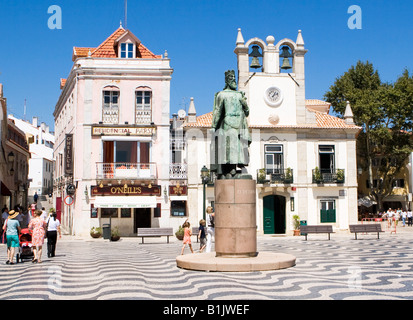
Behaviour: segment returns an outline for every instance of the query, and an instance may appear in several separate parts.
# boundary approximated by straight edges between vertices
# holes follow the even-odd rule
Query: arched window
[[[119,102],[120,92],[118,88],[114,86],[108,86],[103,89],[103,98],[102,115],[102,119],[103,123],[110,124],[115,124],[119,123]]]
[[[140,87],[136,89],[135,96],[135,124],[150,124],[152,121],[152,111],[151,113],[152,105],[152,90],[148,87]]]

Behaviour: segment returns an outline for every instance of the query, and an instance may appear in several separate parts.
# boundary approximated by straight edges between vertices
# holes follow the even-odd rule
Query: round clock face
[[[281,104],[283,97],[280,89],[276,87],[269,87],[265,92],[264,98],[267,104],[271,106],[277,106]]]

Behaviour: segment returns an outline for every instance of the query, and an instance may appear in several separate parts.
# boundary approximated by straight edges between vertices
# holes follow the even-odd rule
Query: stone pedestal
[[[224,179],[226,180],[215,180],[215,253],[200,253],[177,256],[176,261],[178,267],[186,269],[204,271],[233,272],[245,272],[275,270],[292,267],[295,265],[296,260],[295,256],[289,254],[272,252],[263,252],[257,253],[256,207],[256,182],[251,179]]]
[[[225,180],[215,180],[215,249],[217,257],[253,257],[257,255],[256,226],[256,182],[251,179],[225,179]]]

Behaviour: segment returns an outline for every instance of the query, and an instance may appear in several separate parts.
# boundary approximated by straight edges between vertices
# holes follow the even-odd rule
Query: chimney
[[[0,83],[0,98],[4,97],[3,96],[3,84]]]
[[[32,120],[32,125],[37,128],[38,126],[38,117],[33,117]]]

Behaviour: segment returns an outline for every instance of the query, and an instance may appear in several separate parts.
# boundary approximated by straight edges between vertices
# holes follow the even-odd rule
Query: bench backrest
[[[382,231],[381,224],[359,224],[355,225],[350,225],[350,232],[380,232]]]
[[[137,236],[172,236],[173,234],[173,228],[137,228]]]
[[[302,225],[304,226],[300,226],[300,229],[301,233],[332,233],[333,231],[332,225]]]

